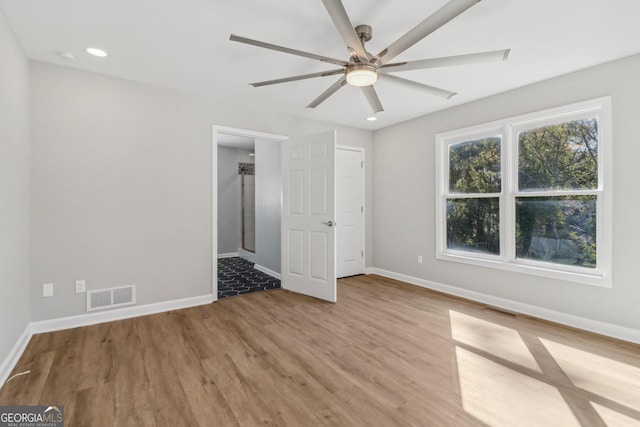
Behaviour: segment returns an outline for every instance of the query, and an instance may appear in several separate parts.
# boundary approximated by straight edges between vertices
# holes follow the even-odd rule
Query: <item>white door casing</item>
[[[336,265],[335,188],[336,130],[319,134],[292,138],[282,144],[283,198],[282,233],[282,288],[332,302],[337,301]]]
[[[337,230],[337,278],[363,274],[365,265],[364,260],[365,218],[364,208],[365,204],[364,187],[364,148],[339,146],[336,152],[336,172],[337,212],[336,221],[338,225]]]

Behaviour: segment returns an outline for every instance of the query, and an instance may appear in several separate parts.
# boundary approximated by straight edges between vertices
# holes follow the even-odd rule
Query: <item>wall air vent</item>
[[[122,306],[135,304],[136,296],[136,285],[128,285],[130,286],[87,291],[87,311],[91,311],[118,307]]]

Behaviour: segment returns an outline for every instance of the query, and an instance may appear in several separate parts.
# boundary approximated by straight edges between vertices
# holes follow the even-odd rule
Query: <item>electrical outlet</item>
[[[76,280],[75,283],[75,289],[76,293],[82,293],[86,292],[86,281],[84,280]]]
[[[418,259],[417,260],[418,264],[423,264],[423,257],[422,255],[418,255]]]
[[[54,284],[52,283],[45,283],[47,284],[43,284],[43,297],[49,297],[53,296],[54,292]]]

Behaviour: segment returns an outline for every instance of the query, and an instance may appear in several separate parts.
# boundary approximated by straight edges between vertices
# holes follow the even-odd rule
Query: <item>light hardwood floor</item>
[[[626,343],[521,316],[512,316],[484,306],[376,276],[359,276],[339,281],[337,305],[279,290],[228,298],[210,305],[76,329],[35,335],[14,372],[30,369],[31,374],[15,378],[0,390],[0,405],[63,405],[68,426],[243,426],[266,425],[289,426],[482,426],[606,426],[640,425],[640,346]]]

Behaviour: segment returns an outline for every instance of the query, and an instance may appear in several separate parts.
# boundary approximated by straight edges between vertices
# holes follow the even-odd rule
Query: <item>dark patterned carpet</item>
[[[280,280],[253,268],[254,264],[246,260],[239,257],[218,259],[218,298],[221,298],[243,294],[279,288],[281,287]]]

